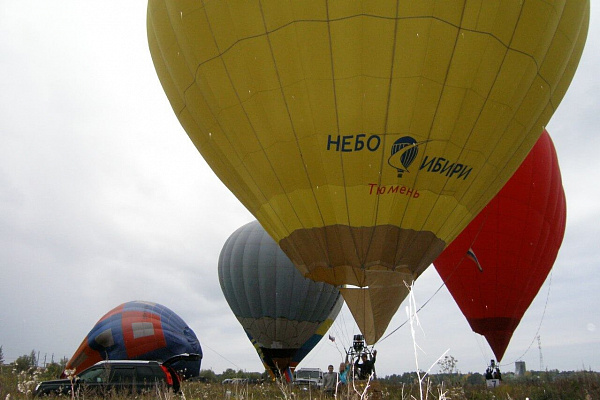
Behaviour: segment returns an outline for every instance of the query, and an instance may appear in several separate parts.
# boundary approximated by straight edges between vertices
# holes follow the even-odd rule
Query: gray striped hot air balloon
[[[337,288],[331,285],[304,278],[294,265],[256,220],[243,226],[234,232],[227,240],[221,252],[218,265],[219,280],[226,299],[235,315],[256,349],[266,369],[276,377],[284,375],[288,378],[297,365],[319,341],[329,328],[342,307],[343,300]]]

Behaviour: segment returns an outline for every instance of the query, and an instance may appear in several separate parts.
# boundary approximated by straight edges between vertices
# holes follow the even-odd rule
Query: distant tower
[[[540,371],[542,371],[544,370],[543,365],[543,360],[541,343],[541,339],[539,335],[537,337],[539,353],[540,363]]]
[[[526,371],[526,365],[524,361],[516,361],[515,364],[515,375],[518,376],[524,376]]]

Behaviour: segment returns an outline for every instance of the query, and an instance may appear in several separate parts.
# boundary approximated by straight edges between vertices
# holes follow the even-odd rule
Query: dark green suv
[[[63,379],[40,382],[34,392],[34,396],[57,395],[70,395],[73,389],[76,393],[90,393],[102,395],[115,391],[117,392],[136,393],[153,391],[157,388],[171,390],[176,393],[180,390],[180,378],[176,372],[169,364],[186,358],[190,359],[200,355],[181,354],[162,363],[155,361],[123,360],[108,360],[99,362],[75,376],[73,380]]]

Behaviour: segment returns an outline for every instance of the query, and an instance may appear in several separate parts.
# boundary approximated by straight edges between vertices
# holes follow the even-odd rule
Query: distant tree
[[[15,369],[19,372],[23,371],[27,371],[32,368],[37,366],[37,359],[35,350],[32,350],[29,355],[23,355],[17,358],[14,363]]]
[[[467,377],[466,382],[468,384],[474,385],[485,384],[485,377],[481,374],[476,372],[471,374]]]
[[[414,384],[418,383],[418,376],[416,372],[404,372],[400,378],[399,381],[400,383],[409,384]]]
[[[207,370],[201,370],[199,374],[199,378],[204,381],[209,382],[217,382],[218,380],[217,376],[213,370],[209,369]]]
[[[246,378],[247,378],[251,381],[249,382],[257,382],[265,379],[264,377],[264,373],[256,372],[246,372],[243,377]]]
[[[15,368],[17,372],[28,371],[31,367],[31,360],[29,355],[22,355],[17,358],[14,363]]]
[[[59,364],[61,367],[64,372],[64,370],[69,360],[66,356],[63,356],[59,362]]]
[[[0,347],[0,365],[3,365],[4,363],[3,347],[1,345]]]
[[[29,357],[30,357],[31,368],[32,367],[34,367],[38,365],[38,360],[36,355],[36,351],[34,350],[32,350]]]
[[[444,374],[452,374],[457,373],[459,372],[456,366],[458,362],[454,357],[450,355],[446,355],[443,359],[439,360],[437,363],[440,367],[440,372]]]
[[[238,377],[236,372],[235,370],[231,368],[227,368],[221,375],[220,378],[223,379],[229,379]]]
[[[268,381],[272,378],[271,377],[268,371],[265,369],[261,375],[261,379],[263,379],[264,381]]]
[[[387,383],[393,385],[399,385],[403,383],[410,383],[408,382],[403,382],[402,377],[402,375],[394,374],[386,376],[384,378],[378,377],[379,380]],[[407,381],[411,381],[410,377]]]
[[[47,364],[42,376],[45,379],[54,379],[59,378],[62,373],[64,369],[60,364],[55,362],[52,362]]]

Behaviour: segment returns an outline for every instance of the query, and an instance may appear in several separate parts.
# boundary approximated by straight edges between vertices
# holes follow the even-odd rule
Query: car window
[[[134,380],[134,369],[125,367],[115,367],[112,371],[111,378],[111,382],[119,384],[132,384]]]
[[[139,382],[153,382],[156,378],[152,368],[148,366],[141,366],[136,369],[136,380]]]
[[[108,375],[108,370],[102,366],[98,368],[91,368],[83,372],[79,376],[80,380],[87,383],[94,383],[92,382],[98,383],[105,382]]]

